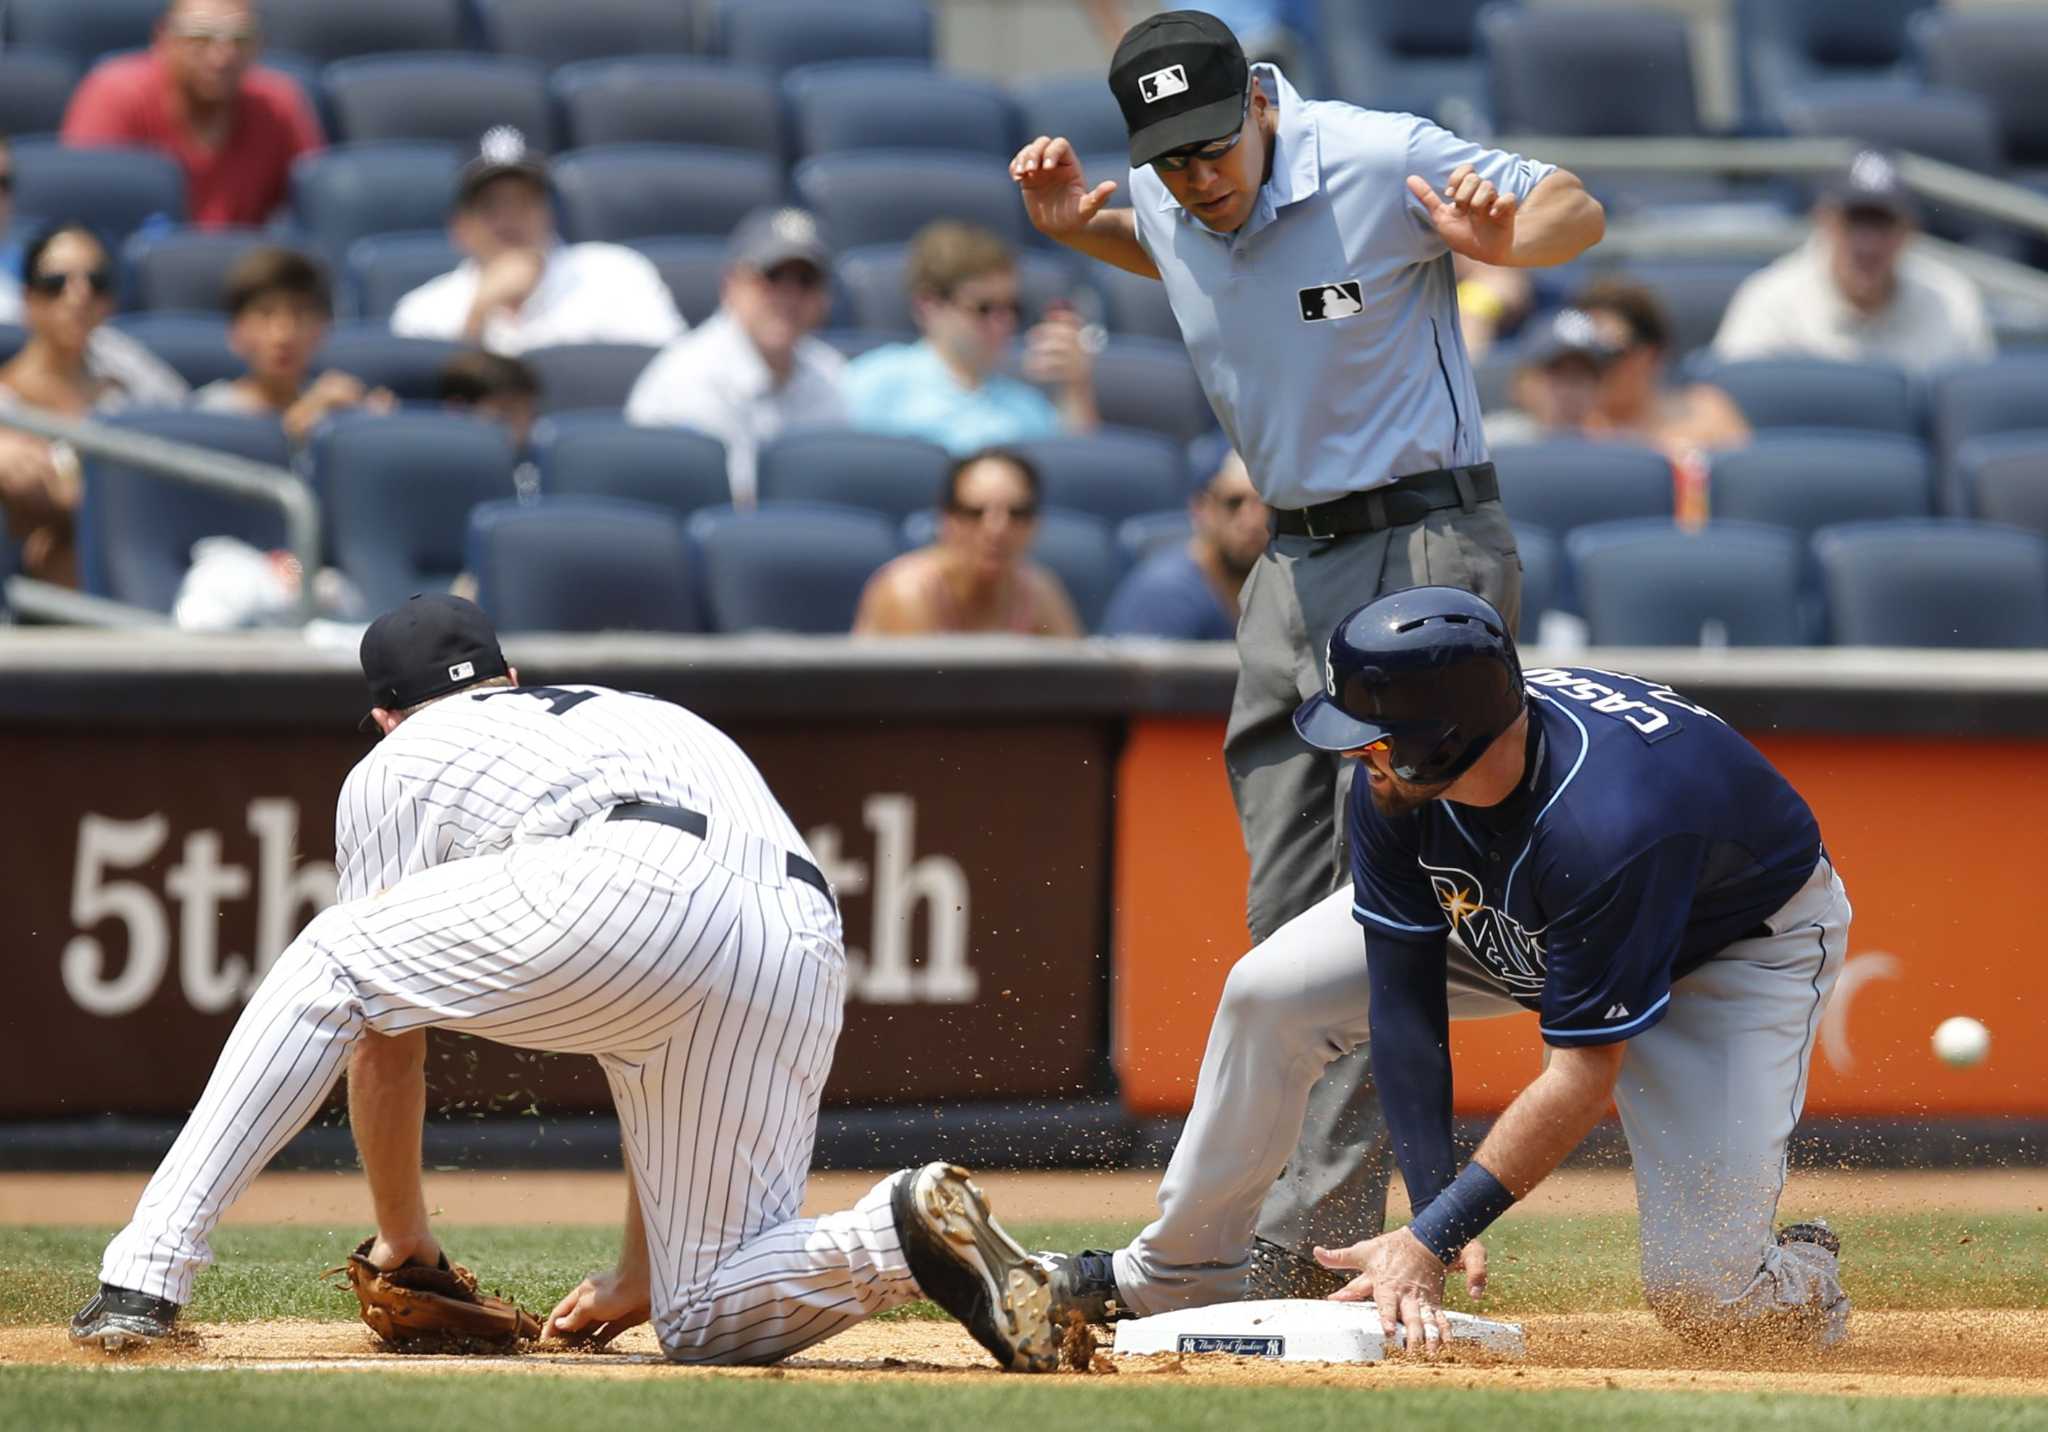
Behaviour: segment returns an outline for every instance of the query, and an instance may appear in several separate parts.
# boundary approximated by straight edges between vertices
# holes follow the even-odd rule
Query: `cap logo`
[[[1885,190],[1894,187],[1898,181],[1895,167],[1884,154],[1873,151],[1864,151],[1853,159],[1850,170],[1850,182],[1856,187],[1868,190]]]
[[[463,662],[448,667],[448,676],[450,681],[461,681],[473,678],[475,674],[475,667],[473,662]]]
[[[785,208],[775,212],[769,224],[775,236],[785,243],[796,245],[815,245],[818,241],[817,227],[811,215],[802,209]]]
[[[1189,84],[1184,66],[1176,64],[1141,76],[1138,83],[1141,97],[1148,105],[1188,92]]]
[[[1334,702],[1338,699],[1338,681],[1334,661],[1334,647],[1336,634],[1334,631],[1326,647],[1326,691],[1329,699]]]
[[[1318,322],[1355,316],[1363,312],[1362,287],[1355,279],[1320,284],[1298,290],[1301,319],[1306,322]]]
[[[492,165],[517,165],[526,158],[527,145],[521,130],[511,126],[495,126],[486,131],[482,137],[479,150],[482,160]]]

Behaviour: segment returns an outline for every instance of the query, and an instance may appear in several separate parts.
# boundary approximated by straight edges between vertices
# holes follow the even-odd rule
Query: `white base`
[[[1173,1353],[1218,1353],[1302,1362],[1378,1362],[1392,1348],[1405,1347],[1406,1329],[1400,1327],[1391,1338],[1383,1336],[1375,1304],[1301,1299],[1278,1299],[1219,1304],[1117,1322],[1113,1350],[1118,1355]],[[1526,1341],[1520,1325],[1446,1311],[1451,1339],[1517,1357],[1526,1354]]]

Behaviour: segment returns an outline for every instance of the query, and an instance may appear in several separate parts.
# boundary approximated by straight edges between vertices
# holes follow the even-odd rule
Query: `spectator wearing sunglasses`
[[[801,424],[843,422],[847,416],[841,388],[845,359],[813,334],[824,324],[830,305],[829,274],[831,258],[813,214],[788,207],[757,210],[741,221],[730,238],[718,310],[698,328],[661,350],[642,373],[629,396],[625,415],[635,424],[687,426],[720,439],[726,447],[733,503],[751,507],[756,495],[756,458],[761,445],[785,429]]]
[[[926,226],[913,240],[906,279],[920,341],[879,347],[851,361],[846,372],[846,398],[853,422],[864,428],[926,439],[958,455],[990,446],[1096,428],[1098,419],[1093,390],[1093,359],[1078,315],[1065,311],[1049,314],[1025,336],[1021,381],[1005,373],[1022,314],[1015,254],[996,234],[961,223],[942,221]],[[1050,401],[1033,383],[1052,389],[1057,401]]]
[[[296,158],[323,147],[319,127],[296,83],[283,74],[253,66],[261,37],[251,0],[171,0],[157,26],[153,45],[146,52],[107,59],[93,69],[74,92],[61,129],[66,144],[146,147],[163,152],[179,164],[185,176],[187,220],[200,227],[260,226],[287,202],[289,169]]]
[[[1268,514],[1239,455],[1226,449],[1221,464],[1188,503],[1192,532],[1188,540],[1151,555],[1124,579],[1112,597],[1102,625],[1105,635],[1147,636],[1186,640],[1230,640],[1235,634],[1239,613],[1239,592],[1268,541]]]
[[[1082,635],[1079,619],[1059,579],[1027,556],[1037,535],[1041,482],[1034,465],[1016,452],[993,448],[972,452],[954,462],[941,489],[938,539],[932,544],[894,559],[873,574],[862,594],[853,625],[855,635],[921,635],[951,633],[998,633],[1074,637]]]

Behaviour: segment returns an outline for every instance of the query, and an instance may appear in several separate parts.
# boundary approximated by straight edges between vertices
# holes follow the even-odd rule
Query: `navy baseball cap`
[[[1540,367],[1567,356],[1583,357],[1600,368],[1623,355],[1623,347],[1612,341],[1592,314],[1577,308],[1566,308],[1559,311],[1532,336],[1523,349],[1523,361]]]
[[[1835,177],[1824,193],[1845,212],[1875,212],[1898,220],[1917,221],[1919,214],[1919,205],[1912,191],[1902,178],[1895,160],[1883,151],[1867,150],[1857,154],[1846,169]]]
[[[1129,136],[1129,162],[1141,168],[1171,151],[1224,139],[1241,127],[1250,79],[1248,62],[1235,36],[1221,20],[1202,11],[1174,10],[1151,16],[1131,28],[1119,43],[1111,62],[1108,82],[1121,108]]]
[[[545,189],[548,181],[548,170],[543,155],[530,147],[523,133],[514,126],[500,125],[487,130],[480,139],[477,152],[466,162],[458,177],[454,199],[456,209],[465,208],[488,184],[508,175],[520,176]]]
[[[744,216],[728,240],[727,265],[744,266],[764,273],[786,262],[803,261],[824,274],[830,271],[831,255],[814,214],[800,208],[784,206],[757,209]]]
[[[362,638],[359,655],[373,707],[399,711],[509,672],[495,629],[480,608],[465,599],[446,594],[417,595],[373,621]],[[372,729],[374,724],[366,714],[360,728]]]

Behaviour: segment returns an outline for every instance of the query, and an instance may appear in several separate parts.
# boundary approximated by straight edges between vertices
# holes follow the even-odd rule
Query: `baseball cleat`
[[[1112,1254],[1102,1250],[1085,1250],[1077,1253],[1044,1252],[1035,1256],[1050,1273],[1052,1316],[1056,1324],[1064,1322],[1068,1313],[1078,1313],[1085,1322],[1101,1324],[1110,1322],[1126,1315],[1115,1279]]]
[[[1057,1368],[1059,1340],[1051,1317],[1050,1273],[1020,1248],[994,1219],[985,1196],[964,1170],[939,1161],[899,1175],[892,1193],[892,1215],[907,1260],[921,1291],[960,1322],[1008,1371],[1051,1372]]]
[[[71,1342],[84,1348],[95,1346],[110,1354],[148,1346],[171,1336],[180,1305],[139,1292],[102,1284],[98,1292],[70,1321]]]
[[[1779,1231],[1776,1238],[1777,1244],[1782,1247],[1794,1243],[1809,1243],[1820,1247],[1839,1258],[1842,1240],[1823,1218],[1788,1225]]]

